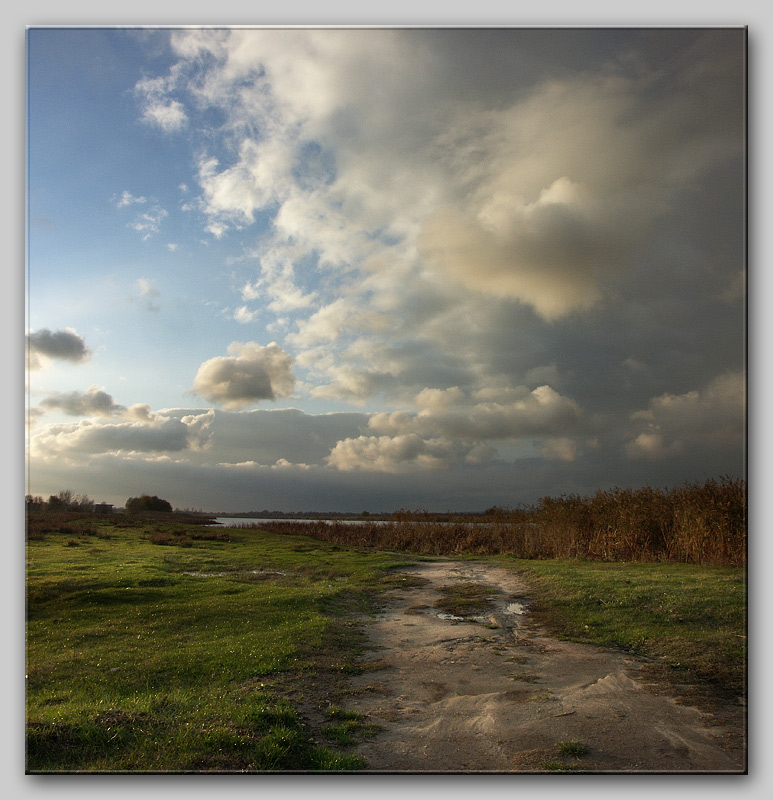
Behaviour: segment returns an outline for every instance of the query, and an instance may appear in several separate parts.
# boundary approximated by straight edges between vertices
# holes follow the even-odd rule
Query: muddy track
[[[645,682],[639,672],[645,663],[622,652],[553,639],[530,622],[525,587],[511,570],[482,564],[438,561],[419,564],[403,571],[417,580],[406,581],[406,589],[392,592],[380,614],[365,621],[369,650],[362,657],[364,673],[353,678],[345,707],[364,715],[383,730],[357,747],[372,772],[540,772],[548,770],[571,769],[595,772],[744,772],[745,764],[743,709],[729,707],[720,717],[677,702],[668,692]],[[439,588],[460,582],[479,583],[496,590],[489,610],[473,620],[438,611]],[[560,743],[574,741],[585,748],[561,753]]]

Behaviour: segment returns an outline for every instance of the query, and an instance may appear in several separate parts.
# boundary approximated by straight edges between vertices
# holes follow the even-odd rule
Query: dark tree
[[[156,496],[150,496],[144,494],[139,497],[133,497],[128,499],[125,507],[126,513],[130,514],[146,512],[170,512],[173,510],[171,504],[167,501]]]

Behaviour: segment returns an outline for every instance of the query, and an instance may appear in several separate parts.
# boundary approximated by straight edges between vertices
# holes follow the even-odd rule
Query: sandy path
[[[595,771],[630,772],[740,772],[744,771],[743,714],[739,708],[721,726],[713,716],[677,702],[636,679],[642,662],[620,652],[553,639],[529,623],[528,611],[512,599],[527,591],[510,570],[476,563],[428,562],[402,571],[428,580],[424,586],[392,592],[385,609],[366,625],[370,646],[362,661],[383,662],[383,668],[352,678],[353,693],[344,706],[364,714],[384,730],[356,749],[369,762],[369,771],[400,772],[539,772],[547,760]],[[482,583],[499,589],[493,613],[476,622],[440,618],[434,604],[439,597],[438,587],[460,580]],[[579,759],[559,755],[558,742],[578,739],[589,751]]]

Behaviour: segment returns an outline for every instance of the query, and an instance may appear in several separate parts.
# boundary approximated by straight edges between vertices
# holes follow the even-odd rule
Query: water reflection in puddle
[[[518,602],[512,602],[507,605],[505,609],[506,613],[517,615],[523,615],[526,610],[526,605],[522,603]]]

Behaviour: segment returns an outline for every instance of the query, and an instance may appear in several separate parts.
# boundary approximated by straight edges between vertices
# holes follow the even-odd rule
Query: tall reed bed
[[[474,521],[453,522],[435,521],[425,512],[400,512],[393,521],[348,523],[344,521],[305,523],[286,521],[262,523],[261,528],[288,534],[298,533],[347,546],[371,547],[429,555],[507,555],[529,559],[570,558],[605,561],[668,562],[740,566],[746,564],[747,490],[745,481],[726,477],[708,480],[703,484],[689,483],[674,489],[615,489],[597,492],[587,497],[572,495],[555,498],[544,497],[532,506],[509,509],[496,508]]]

